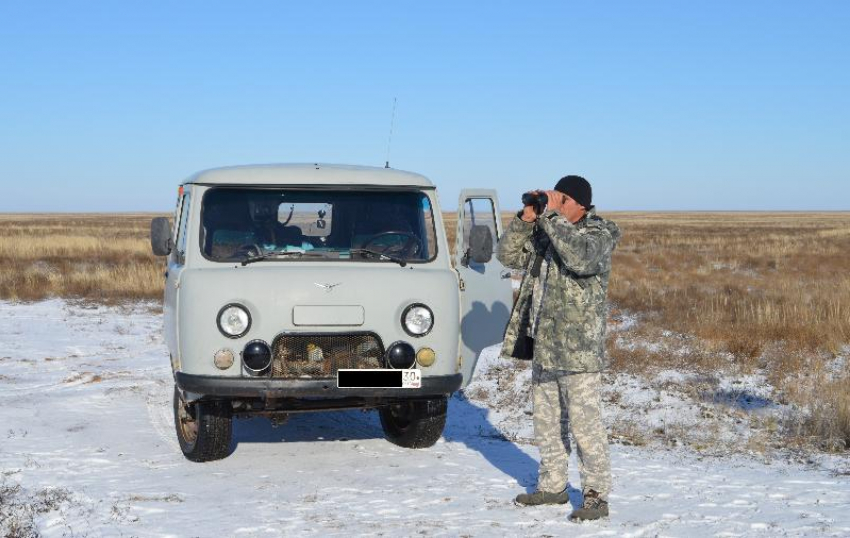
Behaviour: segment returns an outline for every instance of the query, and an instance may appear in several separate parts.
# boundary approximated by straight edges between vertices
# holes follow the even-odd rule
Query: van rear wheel
[[[441,436],[445,426],[447,414],[447,397],[439,397],[434,399],[424,400],[415,400],[387,406],[379,409],[380,421],[386,438],[394,444],[407,448],[426,448],[434,445]]]
[[[207,402],[203,401],[187,404],[182,398],[179,391],[175,385],[173,402],[176,431],[181,450],[186,458],[192,461],[199,462],[211,461],[224,458],[229,455],[232,436],[232,417],[229,407],[221,402]]]

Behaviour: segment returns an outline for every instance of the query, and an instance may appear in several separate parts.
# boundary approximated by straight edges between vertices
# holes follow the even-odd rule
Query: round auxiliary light
[[[267,343],[261,340],[255,340],[248,343],[245,347],[242,353],[242,360],[244,368],[250,373],[254,375],[260,375],[267,372],[271,364],[271,351]]]
[[[218,327],[221,333],[229,338],[238,338],[246,334],[250,328],[251,324],[251,318],[247,309],[241,305],[235,303],[226,305],[220,310],[217,319]]]
[[[423,304],[412,304],[405,309],[402,315],[402,325],[405,331],[410,335],[416,337],[420,337],[429,333],[433,327],[434,319],[433,313],[428,307]]]
[[[416,356],[416,360],[419,365],[425,367],[429,367],[433,365],[435,361],[436,357],[435,351],[433,349],[425,347],[418,350]]]
[[[396,342],[389,347],[386,353],[387,362],[393,369],[407,369],[412,367],[415,362],[415,350],[411,345],[405,342]]]
[[[214,363],[216,367],[222,370],[226,370],[232,366],[234,362],[234,353],[229,349],[221,349],[215,353],[214,358]]]

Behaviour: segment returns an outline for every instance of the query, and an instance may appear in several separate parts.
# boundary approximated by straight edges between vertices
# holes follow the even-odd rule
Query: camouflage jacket
[[[538,254],[549,260],[544,283],[545,291],[542,297],[534,341],[533,361],[546,369],[553,369],[574,372],[596,372],[605,368],[604,341],[606,314],[605,302],[611,265],[612,252],[621,237],[619,227],[614,223],[597,216],[592,208],[585,217],[574,225],[554,211],[547,211],[534,223],[523,222],[518,216],[512,222],[498,244],[497,257],[505,267],[525,271],[517,298],[506,329],[502,353],[505,358],[518,356],[518,345],[528,332],[535,277],[531,276],[531,269]]]

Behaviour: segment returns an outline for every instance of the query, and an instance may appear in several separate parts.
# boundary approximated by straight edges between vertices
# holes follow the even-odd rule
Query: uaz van
[[[225,167],[196,173],[181,184],[173,223],[163,217],[151,221],[151,241],[154,254],[167,256],[164,302],[164,330],[175,381],[174,413],[177,436],[184,455],[192,461],[216,460],[229,455],[233,417],[263,415],[278,421],[295,412],[364,408],[377,408],[387,440],[404,447],[430,447],[440,438],[446,421],[447,397],[470,382],[480,350],[501,341],[512,301],[511,275],[492,255],[501,230],[497,198],[493,190],[465,190],[460,195],[455,254],[451,256],[435,186],[422,175],[383,168],[312,164]]]

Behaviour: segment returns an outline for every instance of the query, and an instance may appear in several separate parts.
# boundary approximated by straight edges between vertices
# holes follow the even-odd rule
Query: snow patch
[[[575,525],[566,520],[571,506],[519,508],[511,501],[517,493],[535,488],[538,454],[532,443],[529,364],[500,358],[498,345],[482,351],[476,377],[464,393],[451,398],[444,438],[429,450],[406,450],[385,442],[375,412],[347,411],[296,415],[279,428],[262,418],[234,421],[234,453],[225,460],[201,465],[186,461],[178,450],[171,414],[171,372],[161,333],[162,318],[151,305],[104,307],[55,300],[25,304],[0,302],[0,334],[4,335],[0,371],[0,535],[8,535],[13,524],[45,536],[360,536],[562,536],[747,535],[840,536],[850,534],[850,479],[846,457],[816,456],[808,466],[774,460],[770,466],[735,454],[719,457],[671,447],[715,423],[730,436],[748,430],[738,398],[714,401],[717,390],[771,400],[763,377],[711,378],[669,370],[647,379],[624,374],[606,374],[605,420],[619,444],[612,444],[613,486],[610,521]],[[623,446],[629,436],[628,423],[635,425],[632,437],[649,428],[665,429],[643,447]],[[581,501],[576,462],[570,468],[572,506]],[[827,464],[837,471],[829,473],[815,467]],[[707,410],[718,420],[705,419]]]

